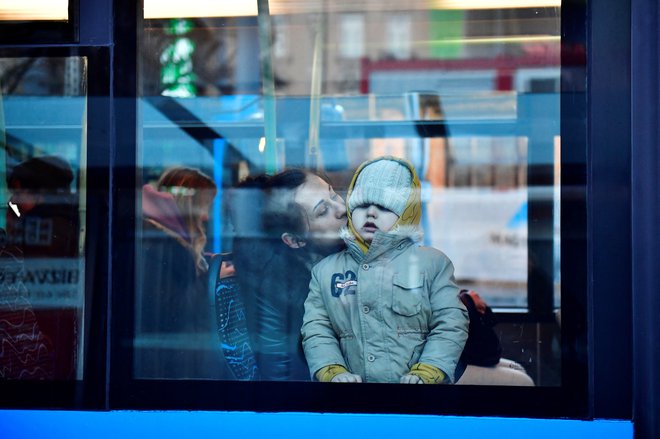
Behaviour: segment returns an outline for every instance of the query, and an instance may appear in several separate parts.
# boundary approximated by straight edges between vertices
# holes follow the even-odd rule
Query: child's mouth
[[[378,230],[378,228],[375,224],[371,222],[366,222],[362,227],[362,229],[366,232],[370,232],[372,233]]]

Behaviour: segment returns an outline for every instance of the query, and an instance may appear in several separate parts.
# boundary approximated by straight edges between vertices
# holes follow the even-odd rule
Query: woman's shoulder
[[[304,267],[302,261],[298,258],[282,244],[246,239],[234,243],[233,260],[236,266],[238,275],[245,278],[252,278],[255,282],[268,278],[296,277],[302,272],[306,272],[306,276],[309,276],[309,268]]]

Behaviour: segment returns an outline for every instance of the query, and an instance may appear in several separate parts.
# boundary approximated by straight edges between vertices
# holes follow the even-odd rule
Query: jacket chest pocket
[[[392,309],[394,313],[404,316],[413,316],[419,314],[421,309],[424,280],[422,274],[395,274],[393,280],[393,286]]]

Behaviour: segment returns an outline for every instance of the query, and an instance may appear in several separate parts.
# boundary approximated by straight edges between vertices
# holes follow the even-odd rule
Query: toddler
[[[341,233],[348,247],[343,251],[326,257],[313,268],[302,328],[304,350],[312,378],[325,382],[395,382],[414,384],[454,383],[454,372],[468,335],[468,314],[458,296],[459,290],[454,282],[452,262],[441,251],[418,245],[422,235],[419,224],[421,214],[420,183],[413,166],[406,161],[392,157],[383,157],[365,163],[356,171],[347,194],[348,228]]]

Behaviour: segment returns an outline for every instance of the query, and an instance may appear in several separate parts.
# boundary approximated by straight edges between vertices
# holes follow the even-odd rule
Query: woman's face
[[[198,219],[201,223],[205,224],[209,221],[211,204],[211,200],[205,199],[203,199],[200,204],[197,211],[197,215]]]
[[[210,217],[210,211],[215,197],[216,191],[212,189],[195,189],[196,193],[193,197],[177,197],[177,205],[182,213],[188,226],[193,228],[198,233],[205,230]]]
[[[198,219],[201,223],[206,224],[209,220],[210,214],[210,210],[217,192],[215,189],[200,189],[202,192],[199,198],[198,205],[196,209],[196,214]]]
[[[298,187],[294,196],[294,201],[301,206],[307,215],[309,227],[307,240],[311,241],[322,248],[329,245],[336,245],[339,240],[339,230],[347,225],[347,214],[344,201],[325,180],[311,173],[302,185]]]

